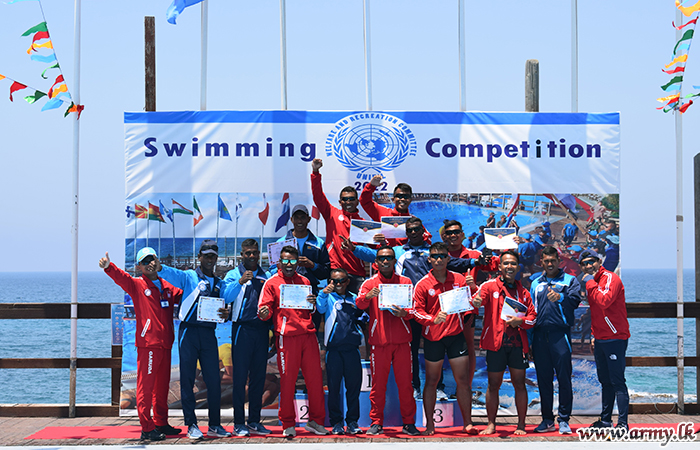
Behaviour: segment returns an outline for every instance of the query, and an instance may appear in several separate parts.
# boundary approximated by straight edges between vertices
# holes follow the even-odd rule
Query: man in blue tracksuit
[[[327,348],[326,355],[326,369],[328,388],[328,408],[333,434],[358,434],[362,432],[357,424],[360,414],[359,399],[362,377],[361,357],[359,350],[362,334],[358,321],[365,314],[355,306],[356,295],[348,291],[349,277],[346,269],[338,268],[331,270],[329,284],[318,294],[316,306],[319,312],[325,315],[324,341]],[[347,425],[347,430],[343,429],[343,418],[341,406],[341,393],[340,388],[343,378],[345,382],[347,413],[345,420]]]
[[[222,296],[231,310],[230,315],[232,323],[233,398],[234,420],[234,434],[238,436],[246,436],[250,434],[265,435],[271,433],[260,422],[268,353],[270,323],[261,321],[258,315],[258,300],[264,284],[271,275],[258,266],[260,255],[258,242],[253,239],[245,239],[241,245],[241,264],[227,273],[224,281],[225,286]],[[248,424],[246,427],[245,412],[245,385],[249,382],[248,397]]]
[[[553,410],[553,385],[555,372],[559,385],[559,397],[558,422],[560,434],[571,434],[571,429],[568,423],[572,409],[573,393],[571,380],[572,368],[571,328],[574,323],[574,311],[581,301],[580,284],[575,277],[559,269],[560,259],[555,247],[545,246],[542,252],[541,262],[544,272],[532,282],[530,292],[537,315],[536,325],[529,332],[536,371],[541,403],[542,423],[535,428],[535,432],[549,432],[555,429]]]
[[[204,381],[207,387],[207,394],[209,427],[207,435],[211,437],[228,437],[232,435],[221,426],[220,415],[221,394],[218,345],[215,333],[216,323],[197,320],[198,297],[219,297],[223,282],[215,275],[214,271],[218,257],[218,246],[214,240],[204,240],[200,248],[198,256],[199,266],[196,270],[180,270],[167,266],[160,265],[158,269],[161,277],[173,285],[183,290],[183,299],[180,304],[179,317],[181,321],[178,332],[178,344],[180,363],[181,400],[185,424],[188,428],[187,436],[191,439],[203,439],[203,434],[197,425],[197,419],[194,411],[196,403],[193,391],[196,376],[197,362],[199,360]]]

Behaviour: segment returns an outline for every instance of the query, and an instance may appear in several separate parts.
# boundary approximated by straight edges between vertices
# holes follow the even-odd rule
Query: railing
[[[99,416],[119,416],[121,376],[121,346],[112,346],[112,358],[77,358],[77,368],[92,368],[111,369],[111,405],[76,405],[76,417]],[[15,303],[13,304],[0,304],[0,319],[70,319],[70,303]],[[68,405],[54,404],[25,404],[0,409],[0,416],[24,417],[68,417]],[[28,369],[69,368],[70,358],[0,358],[0,369]],[[677,308],[676,303],[627,303],[628,318],[676,318]],[[636,367],[676,367],[676,356],[627,356],[626,361],[627,366]],[[78,319],[111,319],[111,305],[104,303],[83,303],[78,305]],[[636,414],[677,413],[677,403],[631,403],[630,412]],[[700,319],[700,302],[684,302],[684,318]],[[684,359],[685,367],[700,367],[700,357],[687,355]],[[685,414],[699,414],[698,402],[685,405]]]

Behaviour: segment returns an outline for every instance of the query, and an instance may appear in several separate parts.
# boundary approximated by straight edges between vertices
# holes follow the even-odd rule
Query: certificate
[[[484,230],[486,247],[490,249],[497,250],[516,249],[518,246],[514,239],[516,236],[516,228],[486,228]]]
[[[468,286],[458,288],[439,294],[440,309],[448,315],[460,313],[473,310],[474,308],[471,302],[471,292]]]
[[[297,241],[294,237],[280,242],[276,242],[267,244],[269,262],[271,266],[277,264],[280,259],[280,254],[283,247],[288,246],[292,246],[297,248]]]
[[[197,315],[197,321],[220,323],[224,323],[226,319],[219,318],[218,310],[225,307],[225,302],[223,298],[219,298],[199,296],[198,300]]]
[[[386,239],[392,238],[397,239],[406,238],[405,225],[407,221],[412,216],[389,216],[385,217],[381,217],[381,232]]]
[[[381,310],[390,310],[393,305],[404,309],[413,309],[413,286],[409,284],[381,284],[379,286],[380,292],[378,298],[378,305]]]
[[[302,285],[284,284],[280,286],[280,308],[299,309],[305,309],[312,310],[315,306],[308,302],[307,298],[311,293],[311,286],[307,285]]]
[[[503,305],[501,314],[501,318],[505,321],[509,320],[508,316],[516,317],[520,318],[524,317],[527,311],[527,307],[523,304],[516,300],[510,297],[506,297]]]
[[[376,222],[353,219],[351,220],[350,235],[349,237],[350,241],[357,243],[373,244],[377,244],[374,240],[374,236],[381,233],[382,226],[380,222]]]

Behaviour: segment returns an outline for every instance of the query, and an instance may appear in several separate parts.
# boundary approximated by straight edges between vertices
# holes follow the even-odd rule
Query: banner
[[[514,227],[527,242],[555,242],[561,252],[562,269],[575,275],[581,272],[575,259],[585,247],[595,248],[615,270],[619,262],[619,238],[620,130],[618,113],[319,112],[308,111],[125,112],[126,212],[126,267],[133,270],[136,251],[147,245],[155,248],[164,264],[192,269],[199,246],[204,239],[217,239],[220,248],[217,272],[220,276],[235,267],[242,240],[254,237],[263,249],[286,233],[290,208],[301,203],[313,212],[310,177],[312,159],[320,158],[324,193],[335,206],[340,190],[349,185],[360,192],[375,174],[383,178],[374,199],[390,206],[394,186],[401,182],[410,184],[414,192],[410,212],[421,219],[435,241],[440,240],[440,228],[446,218],[461,221],[465,235],[464,246],[480,247],[483,234],[480,228]],[[577,310],[574,334],[574,413],[599,413],[600,395],[590,348],[590,317],[585,303]],[[482,414],[487,372],[480,355],[474,380],[474,414]],[[223,366],[230,364],[230,322],[217,327]],[[271,356],[266,385],[266,397],[274,409],[278,377]],[[501,411],[515,414],[511,384],[502,384]],[[528,388],[531,414],[539,412],[539,396],[535,381]],[[523,260],[523,284],[539,269],[538,260]],[[308,227],[318,236],[325,237],[325,222],[315,215]],[[149,204],[161,214],[139,214]],[[134,366],[127,361],[126,347],[129,334],[125,333],[125,368]],[[447,390],[455,382],[446,370]],[[607,231],[608,221],[614,221],[615,233]],[[536,381],[532,367],[526,376]],[[482,277],[492,277],[496,274],[481,271]],[[361,209],[361,217],[370,219]]]

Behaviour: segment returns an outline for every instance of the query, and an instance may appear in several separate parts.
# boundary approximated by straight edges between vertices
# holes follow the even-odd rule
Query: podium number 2
[[[301,405],[299,409],[300,414],[299,421],[308,419],[308,411],[309,409],[308,405],[304,404],[305,405]]]

